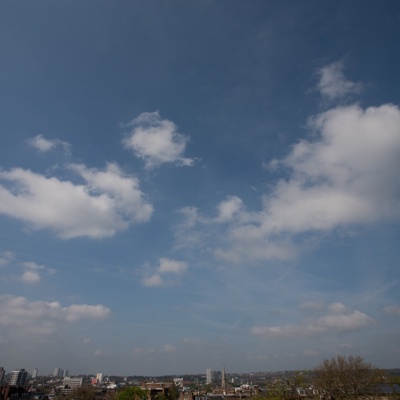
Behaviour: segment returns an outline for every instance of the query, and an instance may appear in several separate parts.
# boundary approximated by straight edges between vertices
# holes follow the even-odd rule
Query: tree
[[[299,389],[303,389],[306,382],[305,376],[303,371],[296,371],[287,376],[283,376],[282,379],[272,381],[267,384],[266,391],[262,394],[260,394],[253,396],[253,399],[258,400],[286,400],[297,399],[300,397],[297,391]]]
[[[168,392],[168,399],[171,400],[178,400],[179,396],[179,391],[176,385],[174,384],[170,386]]]
[[[137,386],[130,386],[124,388],[117,393],[116,400],[146,400],[147,398],[147,391]]]
[[[91,386],[86,386],[84,385],[80,387],[75,389],[67,396],[67,400],[92,400],[96,397],[96,393],[95,389]]]
[[[352,398],[355,400],[368,398],[373,394],[377,384],[380,382],[381,374],[378,369],[374,367],[369,363],[365,362],[362,357],[358,356],[336,356],[338,357],[325,360],[318,366],[314,369],[315,377],[315,386],[328,396],[338,399]]]

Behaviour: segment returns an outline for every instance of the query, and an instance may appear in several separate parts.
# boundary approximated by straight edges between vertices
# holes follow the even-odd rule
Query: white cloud
[[[38,135],[28,140],[28,143],[40,152],[47,152],[55,148],[56,147],[63,147],[63,148],[65,152],[69,152],[70,151],[70,147],[69,143],[61,141],[57,139],[53,139],[51,140],[47,139],[41,134]]]
[[[193,165],[195,159],[185,158],[183,156],[188,138],[177,132],[177,127],[173,122],[166,119],[161,119],[159,112],[153,112],[141,114],[127,125],[133,127],[132,131],[127,135],[123,141],[124,147],[133,151],[136,156],[144,160],[146,168],[154,168],[159,166],[164,163],[173,163],[178,165],[189,166]]]
[[[219,248],[216,252],[217,256],[230,260],[259,259],[290,258],[296,254],[296,249],[291,242],[297,235],[307,232],[329,231],[336,228],[353,224],[366,224],[400,218],[399,200],[400,184],[397,173],[400,169],[400,111],[398,107],[388,104],[383,106],[363,109],[356,105],[334,108],[311,119],[310,126],[319,135],[313,140],[304,140],[295,145],[290,153],[279,162],[279,166],[288,168],[291,173],[288,179],[279,181],[269,194],[265,195],[263,201],[263,211],[256,213],[249,213],[242,210],[237,213],[235,223],[229,229],[229,248]]]
[[[331,314],[306,320],[297,325],[275,326],[254,326],[251,330],[252,334],[268,337],[285,337],[318,335],[322,334],[347,332],[360,330],[374,325],[374,320],[366,314],[356,310],[352,310],[340,303],[335,303],[329,307]]]
[[[67,307],[62,308],[63,317],[66,321],[71,322],[82,320],[88,320],[92,319],[97,320],[104,319],[110,315],[110,309],[101,305],[74,304]]]
[[[35,284],[40,282],[41,278],[38,272],[34,271],[25,271],[21,276],[21,280],[25,283],[31,284]]]
[[[29,269],[34,270],[34,271],[47,269],[47,267],[43,265],[40,265],[34,262],[30,261],[26,262],[23,262],[21,265]]]
[[[235,196],[229,196],[226,200],[222,202],[217,206],[218,212],[217,221],[224,222],[232,220],[232,219],[236,213],[237,214],[241,209],[243,205],[242,201],[239,197]]]
[[[320,79],[318,83],[318,88],[323,96],[331,100],[335,100],[345,96],[352,93],[359,93],[362,88],[362,84],[353,82],[346,79],[343,73],[343,69],[344,67],[342,62],[336,62],[331,64],[320,69],[318,72]]]
[[[147,287],[159,287],[164,286],[164,283],[161,276],[159,274],[155,274],[148,277],[144,277],[142,280],[142,285],[146,286]]]
[[[176,284],[177,282],[176,277],[186,272],[188,266],[186,262],[179,261],[166,258],[160,258],[158,267],[156,268],[154,272],[149,275],[147,274],[142,280],[142,285],[149,287],[158,287]]]
[[[159,264],[158,271],[163,274],[168,273],[179,274],[185,272],[187,269],[187,263],[180,261],[164,258],[160,258],[159,260]]]
[[[108,317],[111,313],[110,309],[101,305],[97,305],[77,304],[65,307],[62,307],[59,302],[35,301],[31,302],[27,298],[5,295],[0,296],[0,325],[4,327],[9,327],[13,329],[17,327],[33,333],[51,334],[55,332],[59,323],[65,322],[70,323],[82,320],[99,320]]]
[[[84,236],[95,238],[111,236],[117,232],[125,230],[133,223],[145,222],[150,218],[153,210],[151,205],[144,200],[144,195],[139,189],[139,182],[137,178],[125,175],[117,165],[109,163],[104,171],[88,168],[83,165],[73,165],[69,167],[84,179],[85,184],[76,184],[53,177],[48,177],[19,168],[8,171],[0,171],[0,180],[11,183],[7,185],[0,185],[0,213],[19,219],[27,223],[34,229],[52,229],[63,239]]]
[[[343,332],[356,330],[373,325],[373,319],[364,313],[357,311],[355,311],[349,314],[342,314],[328,315],[319,319],[317,322],[317,326],[322,328],[327,331],[338,331]]]
[[[22,266],[29,270],[36,271],[44,271],[50,274],[52,274],[56,273],[56,270],[54,268],[50,268],[44,265],[37,264],[37,263],[32,261],[29,261],[21,263]]]

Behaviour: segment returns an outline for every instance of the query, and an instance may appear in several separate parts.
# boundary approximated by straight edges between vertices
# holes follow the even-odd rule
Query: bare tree
[[[365,362],[361,356],[336,356],[338,357],[325,360],[314,370],[315,374],[315,386],[329,397],[337,399],[352,399],[356,400],[369,398],[374,394],[376,386],[381,380],[382,373],[376,368],[369,363]]]

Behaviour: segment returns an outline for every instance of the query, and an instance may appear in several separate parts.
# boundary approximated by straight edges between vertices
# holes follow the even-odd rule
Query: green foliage
[[[96,392],[94,388],[90,386],[82,386],[74,390],[67,396],[67,400],[73,400],[71,399],[78,400],[91,400],[95,399],[96,395]]]
[[[169,388],[168,393],[168,399],[171,400],[177,400],[179,397],[179,392],[178,388],[174,385],[173,385]]]
[[[169,400],[168,396],[162,393],[158,393],[156,397],[157,400]]]
[[[146,400],[147,398],[147,391],[140,388],[141,387],[134,386],[130,386],[122,389],[123,390],[118,391],[116,396],[116,400]]]

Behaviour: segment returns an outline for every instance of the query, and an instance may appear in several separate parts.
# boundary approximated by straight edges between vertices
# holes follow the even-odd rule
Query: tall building
[[[9,385],[12,386],[23,386],[27,379],[27,375],[28,375],[27,371],[24,370],[26,369],[22,369],[20,370],[16,370],[11,372],[9,380]]]
[[[53,373],[53,377],[63,377],[64,373],[64,370],[61,368],[58,367],[54,369]]]
[[[212,369],[208,369],[210,368],[206,369],[206,384],[211,384],[213,380],[213,373]]]
[[[97,373],[96,377],[97,383],[98,384],[102,384],[103,382],[103,373]]]
[[[38,374],[38,368],[35,368],[32,373],[32,377],[33,379],[37,378]]]
[[[2,367],[0,367],[0,383],[1,383],[4,377],[5,373],[5,369]]]
[[[225,371],[225,367],[223,364],[223,367],[221,377],[221,386],[224,390],[226,387],[226,378]]]

